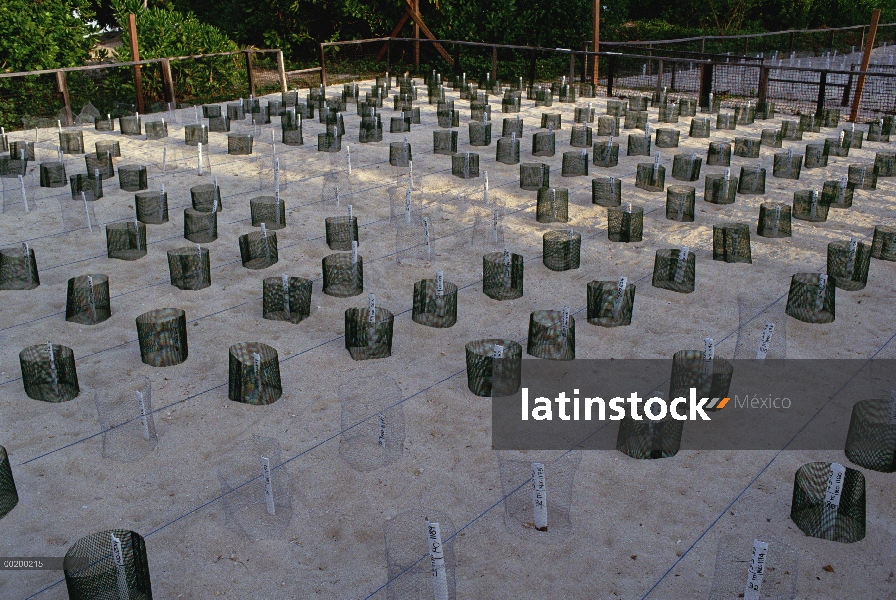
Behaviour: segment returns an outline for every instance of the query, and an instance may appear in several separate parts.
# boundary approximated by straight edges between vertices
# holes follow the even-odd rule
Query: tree
[[[94,45],[97,28],[89,23],[93,16],[87,0],[1,0],[0,5],[0,70],[7,72],[48,69],[82,65],[89,59],[90,51]]]

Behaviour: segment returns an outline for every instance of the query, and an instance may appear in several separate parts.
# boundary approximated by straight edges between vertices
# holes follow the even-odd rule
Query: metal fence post
[[[493,82],[497,82],[497,78],[498,54],[497,46],[492,46],[492,57],[491,74],[491,78]]]
[[[664,61],[661,59],[657,61],[657,69],[656,90],[658,93],[662,92],[662,87],[664,76]]]
[[[705,107],[709,105],[709,95],[713,89],[713,63],[707,62],[701,65],[700,98],[700,106]]]
[[[536,53],[534,48],[530,50],[530,61],[529,84],[530,88],[534,87],[534,85],[536,74]]]
[[[607,97],[612,97],[613,95],[614,78],[617,58],[613,54],[608,58],[607,77]],[[595,60],[599,59],[595,55]]]
[[[824,115],[825,102],[826,96],[826,87],[827,71],[823,70],[819,74],[819,85],[817,101],[816,116],[818,119],[822,119]]]
[[[769,72],[770,68],[763,65],[760,66],[759,79],[757,94],[758,96],[757,101],[760,103],[767,103],[768,93]]]

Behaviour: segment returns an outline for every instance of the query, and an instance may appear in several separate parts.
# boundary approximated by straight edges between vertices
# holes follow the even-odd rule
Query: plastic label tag
[[[275,504],[269,459],[266,457],[261,457],[266,504],[267,512],[271,515],[275,515]]]
[[[539,531],[547,531],[547,514],[546,493],[545,470],[543,463],[532,462],[532,469],[533,500],[534,522],[535,528]]]
[[[764,360],[769,349],[771,341],[775,328],[775,324],[770,322],[766,322],[765,327],[760,340],[756,355],[756,358],[760,360]]]
[[[763,581],[765,570],[765,565],[768,553],[768,544],[758,540],[754,540],[750,564],[744,596],[744,600],[760,600],[761,594],[761,586]]]
[[[448,600],[449,596],[448,583],[439,523],[427,521],[427,535],[428,541],[435,600]]]
[[[148,414],[144,399],[143,393],[136,389],[135,394],[140,416],[144,439],[148,441],[151,439],[151,435],[148,420]]]

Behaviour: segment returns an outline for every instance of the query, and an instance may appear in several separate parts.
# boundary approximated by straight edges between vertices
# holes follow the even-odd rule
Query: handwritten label
[[[262,463],[263,479],[267,512],[271,515],[275,515],[275,502],[271,475],[270,462],[266,456],[261,458]]]
[[[375,295],[371,292],[368,296],[368,322],[371,326],[376,323],[376,306]]]
[[[824,500],[825,513],[832,512],[835,519],[839,508],[846,471],[845,467],[838,463],[832,463]]]
[[[548,514],[547,513],[545,471],[544,463],[533,462],[531,466],[532,470],[533,500],[534,522],[535,528],[539,531],[547,531],[548,524],[547,521]]]
[[[761,588],[764,576],[766,563],[768,552],[768,543],[757,540],[754,540],[751,559],[748,573],[744,596],[744,600],[760,600],[761,594]]]
[[[674,278],[674,282],[681,283],[684,281],[684,275],[688,262],[689,248],[686,246],[682,246],[679,250]]]
[[[505,279],[509,279],[511,276],[511,263],[512,265],[511,256],[509,250],[505,248],[503,252],[503,256],[504,274]]]
[[[447,573],[439,523],[426,521],[427,533],[433,583],[433,587],[435,600],[449,600],[449,595]]]
[[[568,306],[563,306],[561,310],[561,336],[566,337],[568,333],[570,322],[570,310]]]
[[[855,238],[851,238],[849,242],[847,254],[847,259],[846,272],[852,277],[854,268],[858,245],[858,240]]]
[[[632,212],[632,204],[631,202],[627,202],[625,205],[624,213],[631,214]]]
[[[130,597],[126,571],[121,540],[113,534],[110,534],[111,540],[111,549],[113,561],[115,568],[119,600],[129,600]]]
[[[713,338],[708,337],[704,338],[704,342],[703,361],[712,361],[714,358],[715,343]]]
[[[148,419],[148,413],[143,394],[140,390],[136,390],[135,393],[138,407],[140,415],[143,434],[144,439],[148,441],[151,439],[151,434]]]
[[[498,359],[504,358],[505,348],[503,345],[495,344],[493,352],[493,358]]]
[[[770,322],[766,322],[765,327],[761,336],[755,359],[764,360],[770,347],[771,340],[775,329],[775,324]]]
[[[824,274],[819,274],[815,302],[815,310],[819,312],[823,308],[826,295],[827,283],[828,277]]]

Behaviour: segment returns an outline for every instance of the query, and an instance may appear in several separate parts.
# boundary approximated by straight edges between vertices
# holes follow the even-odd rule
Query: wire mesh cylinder
[[[747,195],[757,194],[761,195],[765,194],[766,169],[761,167],[741,167],[740,175],[737,179],[738,183],[737,188],[737,193]]]
[[[649,98],[645,96],[634,96],[629,98],[628,99],[628,111],[646,111],[648,107]]]
[[[592,107],[576,107],[574,110],[574,123],[593,123],[596,115],[596,110]]]
[[[658,110],[658,123],[678,123],[679,119],[679,114],[677,105],[673,104],[666,104],[660,106]]]
[[[590,324],[605,327],[627,326],[631,324],[636,289],[636,285],[626,285],[624,290],[620,290],[618,281],[591,281],[587,286],[587,319]]]
[[[657,148],[675,148],[679,146],[680,136],[680,132],[675,129],[656,129],[655,142]]]
[[[268,232],[254,231],[247,234],[244,234],[239,237],[239,245],[242,265],[246,268],[254,270],[265,269],[277,263],[279,259],[277,244],[277,236],[276,232]]]
[[[757,102],[755,111],[754,118],[758,120],[766,120],[775,118],[775,102]]]
[[[65,556],[66,568],[64,572],[68,595],[71,600],[105,599],[109,598],[152,599],[152,593],[145,541],[137,532],[121,529],[115,529],[95,533],[80,539],[71,546]],[[120,541],[122,565],[118,565],[113,557],[113,538]],[[78,567],[72,566],[73,560],[79,560]]]
[[[532,142],[532,155],[540,157],[550,157],[555,155],[555,133],[552,131],[548,131],[544,132],[537,132],[533,135]]]
[[[769,238],[778,238],[791,237],[792,233],[791,216],[791,207],[786,204],[770,202],[760,204],[759,218],[757,226],[757,235]]]
[[[412,320],[423,325],[436,328],[447,328],[453,326],[457,321],[457,295],[458,289],[456,285],[447,281],[443,282],[444,288],[442,295],[437,294],[436,279],[425,279],[415,282],[412,309]]]
[[[797,141],[802,140],[803,129],[800,126],[799,122],[791,120],[784,120],[781,124],[781,131],[782,139],[792,141]]]
[[[728,114],[718,113],[716,121],[716,128],[721,131],[722,130],[735,130],[737,127],[737,120],[736,115],[732,114]]]
[[[848,184],[855,189],[866,190],[875,190],[877,187],[877,173],[873,166],[858,164],[851,164],[848,168]]]
[[[253,136],[250,134],[245,134],[233,133],[227,135],[228,147],[228,155],[251,155],[253,151]]]
[[[566,188],[552,188],[544,187],[539,189],[537,195],[536,218],[537,222],[543,223],[568,222],[568,208],[569,190]]]
[[[826,495],[832,474],[831,463],[825,462],[814,462],[802,465],[795,474],[791,514],[791,518],[804,534],[817,538],[845,543],[852,543],[864,539],[866,531],[866,509],[865,478],[860,471],[846,467],[843,475],[838,507],[826,502]]]
[[[217,211],[220,212],[223,208],[221,192],[220,188],[214,184],[200,184],[190,188],[191,200],[193,209],[202,212],[212,212],[214,208],[217,199]]]
[[[185,144],[189,146],[198,146],[200,143],[204,145],[208,145],[208,126],[203,124],[188,124],[184,126]]]
[[[312,281],[301,277],[288,277],[284,287],[284,277],[268,277],[263,280],[263,318],[271,320],[286,321],[294,323],[299,323],[310,315],[312,292]]]
[[[146,191],[135,194],[135,212],[137,220],[144,224],[160,224],[168,222],[169,218],[168,209],[167,192],[153,191]]]
[[[758,140],[754,138],[750,138],[736,137],[734,141],[734,155],[739,157],[750,158],[758,158],[759,156],[762,140]],[[730,153],[729,155],[729,164],[730,162]]]
[[[892,177],[896,176],[896,152],[877,152],[875,156],[874,170],[876,171],[878,177]]]
[[[850,242],[829,242],[827,249],[827,273],[830,281],[838,288],[849,291],[863,290],[867,283],[871,254],[871,246],[859,241],[854,251],[850,253]]]
[[[645,130],[648,122],[648,113],[645,111],[635,111],[630,108],[625,115],[623,127],[625,129],[638,129]]]
[[[823,119],[818,117],[813,113],[799,114],[799,127],[802,132],[819,133]]]
[[[738,178],[734,177],[725,178],[724,174],[707,174],[705,178],[704,201],[719,205],[732,204],[735,202],[738,188]]]
[[[362,360],[384,358],[391,356],[394,320],[393,314],[384,308],[376,307],[373,321],[371,321],[368,307],[362,308],[350,308],[345,311],[345,346],[354,360]]]
[[[342,432],[339,441],[339,455],[354,469],[361,472],[369,472],[400,460],[404,454],[405,434],[405,416],[401,405],[402,391],[393,379],[386,377],[354,377],[338,388],[341,411],[340,424]]]
[[[518,139],[522,137],[524,124],[522,119],[518,118],[511,119],[509,118],[504,118],[502,122],[502,137],[510,137],[514,132]]]
[[[95,143],[96,155],[100,156],[107,154],[114,158],[121,157],[120,142],[116,141],[110,141],[102,140]]]
[[[496,161],[501,163],[510,165],[519,164],[520,158],[520,142],[519,138],[503,137],[497,140],[496,157]]]
[[[651,138],[647,136],[638,134],[629,134],[627,137],[627,156],[650,156],[652,152],[652,145]]]
[[[691,121],[689,132],[689,137],[694,138],[706,138],[710,137],[710,122],[709,118],[701,117],[694,117]]]
[[[217,104],[211,104],[209,105],[203,105],[202,110],[203,118],[210,119],[208,118],[222,117],[222,107]]]
[[[616,449],[632,458],[642,460],[668,458],[676,455],[680,449],[684,422],[674,420],[668,416],[658,421],[646,419],[638,421],[628,416],[621,421],[617,436]]]
[[[168,132],[167,123],[164,121],[153,121],[145,123],[144,128],[147,141],[148,140],[155,140],[168,137]]]
[[[824,109],[822,116],[822,126],[825,127],[834,128],[838,126],[840,121],[840,109]]]
[[[95,131],[114,131],[114,120],[110,118],[95,117],[94,121]]]
[[[891,423],[889,417],[890,401],[883,399],[870,399],[857,402],[853,407],[845,447],[845,454],[850,461],[866,469],[887,473],[896,472],[896,424]]]
[[[552,452],[540,452],[534,455],[512,452],[499,452],[498,456],[504,509],[504,523],[508,532],[529,542],[551,544],[564,541],[576,532],[573,522],[573,490],[578,466],[581,460],[581,452],[560,453]],[[534,460],[539,460],[543,468],[546,493],[546,503],[547,515],[543,526],[536,526],[533,506],[534,490]]]
[[[0,249],[0,290],[29,290],[38,287],[40,283],[35,254],[33,248],[27,248],[27,255],[21,247]]]
[[[457,153],[457,144],[458,132],[450,130],[448,131],[441,131],[435,130],[433,133],[433,150],[434,154],[443,155],[453,155]],[[390,155],[391,153],[391,144],[390,146]],[[391,163],[391,155],[390,160]]]
[[[0,445],[0,519],[7,515],[18,503],[19,499],[12,473],[10,463],[6,449]]]
[[[829,323],[835,321],[835,286],[830,281],[826,281],[823,290],[820,284],[820,273],[797,273],[792,276],[785,313],[801,321],[809,323]]]
[[[844,143],[848,145],[850,148],[857,149],[861,149],[863,146],[864,136],[864,132],[859,130],[854,130],[843,130],[842,133],[844,139]]]
[[[559,113],[542,113],[541,118],[541,129],[549,129],[553,131],[560,130],[562,127],[562,115]]]
[[[109,284],[108,277],[100,274],[93,274],[69,278],[67,286],[66,321],[87,325],[94,325],[108,319],[111,315]]]
[[[592,203],[600,206],[609,207],[621,206],[621,179],[613,177],[597,177],[592,180]]]
[[[375,117],[362,117],[359,133],[359,142],[362,143],[381,142],[383,139],[383,127],[379,114]]]
[[[563,153],[562,164],[562,170],[561,174],[563,177],[588,176],[588,170],[589,158],[586,150],[570,151]]]
[[[351,254],[333,254],[323,258],[322,262],[323,282],[323,293],[334,297],[347,297],[359,295],[363,292],[363,260],[361,256],[357,256],[357,262],[353,264]]]
[[[531,312],[530,317],[527,344],[527,354],[543,359],[558,360],[575,360],[575,318],[569,314],[567,326],[564,327],[564,313],[560,310],[538,310]]]
[[[606,109],[606,114],[615,117],[624,117],[627,111],[628,103],[622,100],[607,100]]]
[[[130,261],[139,259],[147,254],[146,233],[146,224],[139,222],[127,221],[125,222],[111,223],[106,226],[107,256],[111,258]]]
[[[410,132],[411,126],[410,119],[406,119],[405,117],[400,116],[398,117],[390,117],[390,133],[403,133]]]
[[[574,125],[571,130],[570,144],[572,147],[585,148],[590,148],[592,145],[593,132],[592,128],[584,125]]]
[[[755,106],[748,104],[734,107],[734,117],[736,125],[753,125],[755,118]]]
[[[761,145],[772,148],[783,148],[783,131],[780,129],[763,129],[761,132]]]
[[[140,117],[136,116],[124,116],[119,118],[119,130],[123,135],[136,136],[142,135],[142,122]]]
[[[454,109],[447,109],[441,110],[441,109],[437,111],[437,119],[439,127],[444,128],[454,128],[459,126],[460,115],[458,111]]]
[[[550,167],[542,163],[522,163],[520,166],[520,188],[526,190],[532,191],[541,189],[541,188],[550,186]]]
[[[184,209],[184,238],[195,243],[209,243],[217,240],[217,213],[213,212],[201,212],[191,208]]]
[[[752,263],[750,232],[749,224],[744,223],[728,222],[713,225],[713,260],[729,263]]]
[[[326,239],[329,248],[333,250],[344,251],[351,251],[353,241],[358,241],[358,222],[356,217],[340,216],[335,217],[329,217],[325,219]]]
[[[114,177],[114,169],[111,152],[102,153],[98,152],[96,153],[89,153],[85,155],[85,161],[87,172],[87,176],[91,179],[95,179],[98,171],[101,179],[110,179]]]
[[[285,204],[282,200],[275,196],[260,196],[250,200],[250,209],[252,224],[254,226],[259,226],[264,222],[266,229],[277,230],[285,228]]]
[[[823,144],[823,150],[828,156],[841,157],[846,157],[849,155],[850,147],[848,138],[844,137],[842,141],[838,138],[826,138]]]
[[[696,397],[719,398],[728,397],[734,369],[732,363],[717,357],[709,361],[705,360],[703,350],[685,350],[674,353],[672,364],[672,371],[670,379],[669,398],[688,397],[691,389],[696,389]]]
[[[599,141],[594,143],[592,155],[592,164],[596,166],[607,168],[617,167],[618,163],[619,149],[619,144],[615,142],[603,141]]]
[[[245,112],[244,107],[242,103],[228,103],[226,106],[226,116],[232,121],[242,120],[245,119]]]
[[[389,161],[390,165],[398,167],[408,167],[410,161],[413,160],[411,146],[409,143],[399,142],[391,142],[389,145]]]
[[[103,432],[102,443],[102,456],[122,462],[132,462],[138,460],[157,447],[159,439],[154,422],[151,395],[151,382],[147,376],[136,376],[135,378],[127,377],[124,381],[101,387],[95,391],[94,400]]]
[[[896,226],[889,226],[879,225],[875,227],[872,245],[871,256],[877,259],[891,261],[896,261]]]
[[[55,188],[66,187],[68,180],[66,173],[64,162],[48,162],[40,164],[40,187]]]
[[[828,214],[828,206],[821,202],[819,196],[815,190],[799,190],[794,193],[794,198],[792,212],[792,218],[813,222],[823,222],[827,220]]]
[[[513,395],[519,389],[521,380],[521,368],[522,346],[515,341],[503,339],[484,339],[467,343],[465,347],[468,385],[469,390],[478,396],[487,397],[492,396],[497,397]],[[496,357],[496,346],[501,346],[502,357]]]
[[[255,405],[267,405],[275,402],[282,396],[282,387],[280,374],[278,353],[273,347],[259,342],[246,342],[233,345],[229,349],[229,400]]]
[[[183,310],[176,308],[164,308],[149,311],[140,315],[136,319],[136,324],[142,362],[148,365],[156,367],[165,367],[180,364],[187,360],[188,355],[187,332],[185,314]]]
[[[676,154],[673,158],[672,178],[683,181],[695,181],[699,179],[700,172],[702,165],[702,159],[694,154]],[[729,161],[730,163],[730,145],[728,145]]]
[[[692,293],[695,288],[695,274],[696,258],[693,251],[689,251],[681,266],[679,266],[680,249],[661,249],[656,252],[652,283],[654,287],[665,289],[681,293]]]
[[[284,145],[293,146],[297,146],[304,145],[303,132],[303,127],[300,123],[290,124],[290,118],[285,115],[281,119],[281,141]],[[291,115],[291,113],[287,113],[286,114]],[[227,130],[229,132],[229,125]]]
[[[496,300],[510,300],[523,296],[524,260],[521,255],[509,252],[509,263],[505,264],[504,252],[494,252],[483,255],[483,293]]]
[[[489,104],[476,102],[471,102],[471,112],[470,116],[471,122],[486,122],[491,120],[491,107]]]
[[[681,117],[693,117],[696,115],[697,107],[697,100],[693,98],[680,98],[678,101],[678,112]]]
[[[78,131],[60,131],[59,136],[60,148],[63,154],[85,154],[84,146],[83,131]]]
[[[210,261],[209,249],[187,247],[167,251],[167,254],[171,284],[183,290],[197,290],[211,286]]]
[[[682,222],[694,222],[695,214],[695,188],[691,186],[670,185],[667,189],[666,210],[666,219]]]
[[[19,160],[32,161],[36,160],[35,149],[35,142],[20,141],[12,141],[8,143],[10,155],[10,159]]]
[[[546,232],[543,236],[543,264],[549,269],[555,271],[563,271],[580,268],[581,234],[571,230],[558,230]]]
[[[871,121],[868,125],[868,129],[867,140],[873,142],[883,142],[888,143],[890,140],[890,135],[885,133],[885,130],[881,122],[877,121]]]
[[[479,177],[479,154],[466,152],[452,156],[452,175],[463,179],[467,179]]]
[[[134,192],[147,189],[148,185],[147,170],[146,166],[130,165],[124,165],[118,168],[118,177],[121,189],[128,191]]]
[[[619,117],[607,116],[599,116],[597,119],[598,126],[597,127],[597,136],[618,136],[620,131],[620,124]]]
[[[828,167],[828,156],[825,152],[825,146],[822,144],[816,143],[806,145],[804,164],[805,168],[809,169],[811,168]]]
[[[52,358],[48,348],[48,344],[38,344],[24,349],[20,352],[19,357],[23,383],[25,391],[29,398],[49,402],[64,402],[69,401],[78,396],[80,392],[76,370],[74,354],[71,348],[62,345],[52,344]]]
[[[654,163],[637,163],[635,187],[651,192],[663,192],[665,185],[665,168],[661,165],[654,169]]]
[[[732,149],[731,148],[731,144],[727,142],[710,142],[707,154],[707,166],[730,166]]]

